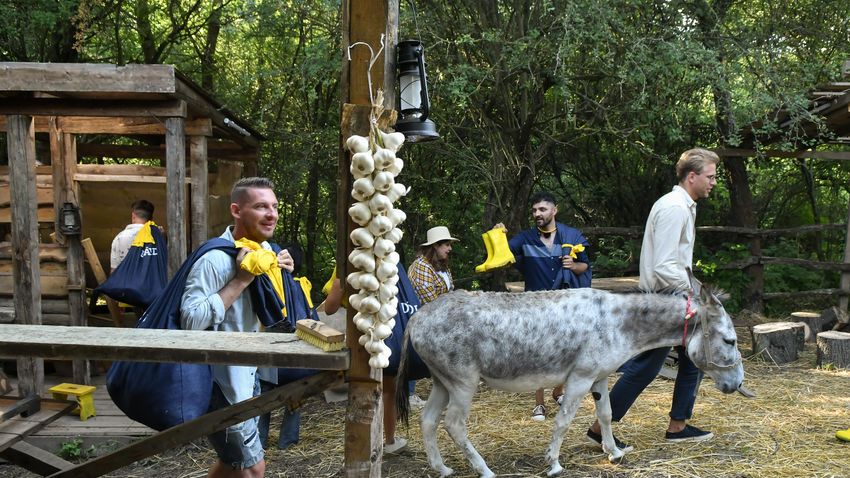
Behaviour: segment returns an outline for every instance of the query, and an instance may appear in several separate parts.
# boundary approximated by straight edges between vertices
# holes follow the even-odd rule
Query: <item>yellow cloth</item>
[[[284,294],[281,269],[279,268],[277,260],[277,254],[270,250],[263,249],[259,243],[243,238],[235,241],[236,248],[246,248],[252,250],[245,255],[240,264],[240,268],[256,276],[263,274],[267,275],[271,281],[273,287],[284,305],[282,312],[286,316],[285,298]]]
[[[308,278],[304,277],[298,277],[293,279],[298,282],[305,297],[308,305],[312,310],[313,304],[311,297],[312,283]]]
[[[585,251],[585,247],[581,244],[575,244],[577,245],[569,244],[565,244],[562,244],[562,248],[567,248],[567,247],[571,248],[569,255],[574,259],[577,259],[577,253],[579,253]]]
[[[153,221],[147,221],[138,232],[130,246],[135,247],[142,247],[146,243],[150,244],[155,243],[151,231],[151,227],[158,227]]]

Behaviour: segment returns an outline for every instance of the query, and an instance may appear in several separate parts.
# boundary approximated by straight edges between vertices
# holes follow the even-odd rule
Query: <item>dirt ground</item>
[[[715,389],[708,378],[701,385],[692,423],[715,433],[715,439],[702,443],[670,445],[663,440],[672,390],[672,381],[656,378],[620,424],[615,425],[615,435],[636,448],[618,465],[610,464],[602,452],[586,444],[584,433],[593,419],[592,399],[586,398],[567,434],[560,456],[565,478],[590,478],[725,477],[729,478],[808,477],[827,478],[850,477],[850,444],[835,440],[834,431],[850,427],[850,371],[815,368],[814,346],[809,344],[796,362],[778,366],[756,357],[745,358],[746,385],[759,396],[751,400],[737,394],[725,395]],[[534,396],[493,391],[482,386],[475,399],[469,425],[471,440],[493,471],[501,477],[543,477],[547,470],[543,457],[550,436],[555,408],[549,405],[547,421],[535,422],[529,419]],[[267,477],[343,477],[343,443],[345,403],[327,404],[318,396],[308,401],[302,409],[301,442],[285,450],[270,449],[266,454]],[[141,461],[105,476],[114,477],[163,477],[184,478],[203,477],[215,457],[203,439],[185,447]],[[382,477],[416,477],[439,476],[428,467],[418,426],[419,412],[414,410],[409,430],[400,426],[398,435],[409,439],[409,447],[397,456],[383,456]],[[456,477],[477,476],[441,427],[439,444],[447,465],[454,468]],[[8,464],[0,466],[0,478],[28,478],[38,476]],[[744,351],[749,351],[747,328],[737,330]],[[429,380],[418,382],[416,391],[425,398],[428,394]],[[274,417],[271,444],[277,440]]]

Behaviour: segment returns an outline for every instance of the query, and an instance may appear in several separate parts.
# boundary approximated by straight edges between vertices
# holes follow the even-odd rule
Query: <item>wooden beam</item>
[[[78,153],[80,157],[136,158],[155,159],[165,159],[166,153],[164,144],[157,146],[131,145],[97,144],[90,143],[86,144],[78,144]],[[220,160],[244,161],[256,160],[257,151],[231,142],[208,141],[207,149],[209,158]]]
[[[371,355],[357,342],[361,332],[353,325],[354,309],[348,308],[346,321],[347,341],[352,354],[348,377],[349,395],[345,434],[345,476],[350,477],[380,477],[383,445],[382,430],[382,369],[374,370],[367,364]],[[371,96],[377,91],[371,91],[367,72],[370,60],[370,49],[359,45],[349,50],[350,45],[360,42],[370,45],[375,53],[379,50],[381,37],[397,38],[398,0],[343,0],[342,5],[342,44],[345,55],[350,54],[350,61],[345,61],[342,70],[341,86],[343,102],[367,108],[371,105]],[[349,169],[350,155],[341,147],[339,166],[338,205],[338,229],[337,260],[338,276],[347,296],[354,292],[344,279],[349,272],[346,258],[353,247],[348,236],[355,226],[346,212],[351,201],[350,194],[352,179]],[[388,41],[388,48],[384,49],[371,72],[371,87],[384,90],[385,98],[395,98],[394,43]],[[340,144],[344,144],[348,134],[368,134],[368,130],[354,130],[348,121],[341,119]],[[394,106],[385,102],[385,107],[390,111]]]
[[[35,116],[80,116],[103,117],[186,117],[187,111],[186,101],[176,100],[150,101],[132,100],[89,100],[58,98],[28,98],[22,99],[9,98],[0,103],[0,114],[25,114]]]
[[[300,403],[312,396],[341,383],[341,375],[333,372],[324,372],[272,390],[252,398],[212,412],[139,441],[121,449],[72,468],[50,475],[50,478],[91,478],[98,477],[143,459],[175,448],[224,428],[293,403]]]
[[[346,370],[349,364],[348,351],[326,352],[301,340],[293,334],[150,329],[105,327],[54,326],[11,324],[0,324],[0,357],[6,358],[23,357],[41,357],[51,359],[125,360],[147,362],[187,362],[230,365],[252,365],[267,367],[309,368],[327,370]]]
[[[70,469],[74,464],[64,460],[52,453],[23,441],[19,441],[0,453],[0,457],[5,459],[12,463],[38,475],[45,476],[63,470]]]
[[[759,151],[751,149],[721,149],[712,150],[717,154],[722,157],[726,156],[750,158],[755,157],[782,158],[795,158],[799,159],[803,158],[837,160],[850,160],[850,151],[797,151],[793,152],[774,150],[763,150]]]
[[[167,206],[167,220],[168,260],[169,278],[177,271],[187,257],[187,235],[185,219],[186,205],[186,168],[184,122],[183,118],[167,118],[166,123],[167,128],[166,137],[166,145],[167,157],[166,161],[167,181],[166,186]]]
[[[166,177],[160,176],[119,175],[101,174],[75,174],[74,180],[78,182],[117,182],[138,183],[161,184],[166,184],[170,181]],[[183,178],[183,183],[188,184],[187,178]]]
[[[90,238],[86,238],[81,241],[81,246],[84,251],[84,257],[89,264],[98,285],[106,281],[107,277],[92,242]],[[123,327],[123,313],[120,307],[116,301],[106,296],[104,296],[113,324],[117,327]]]
[[[208,239],[209,231],[208,219],[209,213],[209,207],[207,145],[207,138],[202,136],[191,136],[190,141],[190,150],[191,216],[191,239],[190,246],[191,250],[195,250]]]
[[[170,65],[128,65],[120,66],[104,64],[4,62],[0,64],[0,91],[34,91],[60,93],[175,93],[177,80],[174,67]]]
[[[36,212],[35,154],[35,135],[32,117],[19,115],[5,116],[8,124],[7,143],[9,163],[12,219],[11,226],[11,237],[13,272],[13,281],[12,288],[17,322],[23,324],[37,325],[41,323],[41,291],[38,231]],[[33,357],[24,357],[17,360],[17,369],[19,381],[19,392],[21,396],[41,395],[44,381],[43,359]]]
[[[59,118],[59,127],[68,134],[105,134],[128,135],[165,135],[165,122],[156,118],[112,117],[100,117],[68,116]],[[185,121],[185,134],[192,135],[213,136],[211,119],[201,118]],[[46,117],[35,117],[35,132],[40,133],[50,132]],[[4,132],[7,128],[5,118],[0,115],[0,132]]]
[[[65,203],[69,203],[78,208],[80,207],[78,184],[73,179],[76,172],[77,161],[76,154],[76,139],[74,135],[66,134],[58,128],[56,117],[50,117],[50,143],[52,172],[54,188],[54,209],[59,212]],[[87,324],[85,296],[85,281],[83,251],[79,235],[63,236],[59,224],[54,223],[56,241],[67,245],[67,284],[69,307],[70,325],[83,326]],[[89,362],[84,359],[75,359],[72,364],[74,383],[87,385],[91,383],[91,374]]]

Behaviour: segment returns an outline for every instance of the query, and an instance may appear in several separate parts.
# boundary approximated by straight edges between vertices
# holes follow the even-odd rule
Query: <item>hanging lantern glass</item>
[[[420,41],[416,40],[401,41],[397,46],[399,89],[399,106],[400,116],[395,126],[396,131],[403,133],[408,142],[420,142],[433,140],[439,138],[435,123],[429,119],[430,106],[429,101],[425,68],[424,49]]]

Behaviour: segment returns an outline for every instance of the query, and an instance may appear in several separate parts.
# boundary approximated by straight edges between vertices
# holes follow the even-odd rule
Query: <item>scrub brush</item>
[[[327,352],[338,351],[345,348],[345,334],[334,329],[320,321],[308,319],[303,319],[296,322],[296,328],[295,333],[297,337],[309,344],[319,348]]]

